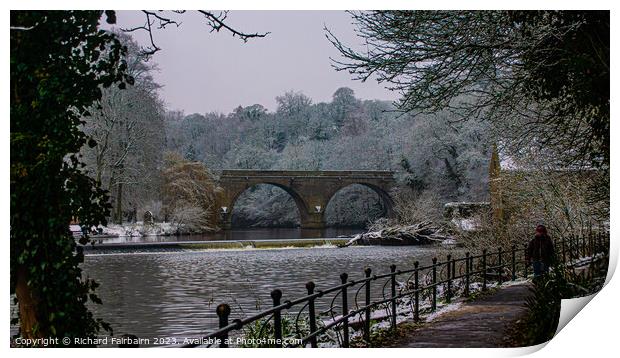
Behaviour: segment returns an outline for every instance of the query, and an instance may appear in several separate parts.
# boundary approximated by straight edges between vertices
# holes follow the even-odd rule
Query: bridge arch
[[[386,206],[388,215],[393,215],[393,202],[389,195],[389,191],[395,183],[393,172],[387,171],[299,171],[277,170],[223,170],[219,181],[220,189],[218,197],[218,205],[221,215],[221,227],[227,229],[231,228],[231,213],[240,195],[246,190],[254,185],[265,184],[277,186],[287,192],[294,200],[299,210],[302,228],[315,229],[325,228],[325,209],[335,193],[341,189],[352,184],[358,184],[369,187],[378,194]]]
[[[241,188],[240,188],[234,192],[228,201],[227,214],[225,220],[225,228],[232,228],[232,219],[235,207],[241,196],[253,188],[263,185],[273,186],[283,190],[285,192],[292,198],[298,211],[299,215],[300,223],[302,223],[308,219],[308,212],[306,203],[300,194],[290,187],[279,183],[266,181],[262,182],[256,182]]]
[[[344,190],[356,186],[364,187],[369,189],[376,194],[383,207],[384,211],[381,215],[381,217],[387,217],[389,218],[394,217],[394,202],[390,195],[390,193],[378,186],[371,183],[363,182],[352,182],[342,186],[331,192],[325,206],[325,214],[328,210],[328,206],[333,203],[335,197]]]

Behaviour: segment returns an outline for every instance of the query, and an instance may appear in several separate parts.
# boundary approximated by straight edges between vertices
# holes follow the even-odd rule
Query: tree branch
[[[162,10],[154,11],[142,10],[145,16],[145,24],[129,28],[121,28],[123,32],[147,31],[149,37],[150,45],[142,49],[142,55],[147,57],[153,55],[162,49],[156,44],[153,34],[153,29],[164,29],[171,25],[179,27],[183,24],[172,16],[167,15],[167,12]],[[218,32],[223,29],[231,33],[233,37],[237,37],[246,42],[252,38],[263,38],[271,32],[261,33],[246,33],[236,29],[226,24],[226,20],[228,15],[228,11],[223,11],[218,14],[204,10],[198,10],[199,13],[203,15],[206,20],[211,32]],[[182,15],[187,12],[183,10],[169,11],[177,15]]]

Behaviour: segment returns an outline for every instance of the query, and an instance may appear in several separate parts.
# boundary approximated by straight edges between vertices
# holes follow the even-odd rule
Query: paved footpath
[[[410,333],[396,347],[427,348],[463,348],[486,347],[506,347],[505,336],[509,328],[526,315],[527,311],[525,305],[526,298],[531,294],[529,289],[531,283],[523,283],[500,288],[494,293],[471,302],[464,303],[456,310],[447,312]]]

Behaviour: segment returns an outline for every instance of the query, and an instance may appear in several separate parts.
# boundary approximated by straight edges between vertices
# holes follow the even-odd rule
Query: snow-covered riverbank
[[[121,225],[117,224],[110,224],[107,226],[99,226],[96,231],[99,233],[90,236],[93,238],[100,237],[135,237],[158,236],[165,236],[189,234],[197,234],[203,232],[198,232],[186,230],[180,225],[167,222],[147,224],[146,225],[141,221],[133,223],[126,223]],[[71,225],[71,231],[75,234],[79,234],[81,231],[79,225]]]

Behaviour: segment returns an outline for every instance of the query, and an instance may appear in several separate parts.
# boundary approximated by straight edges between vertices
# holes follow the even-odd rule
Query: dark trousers
[[[541,261],[533,261],[532,266],[533,264],[534,277],[537,277],[548,273],[549,268],[548,265]]]

